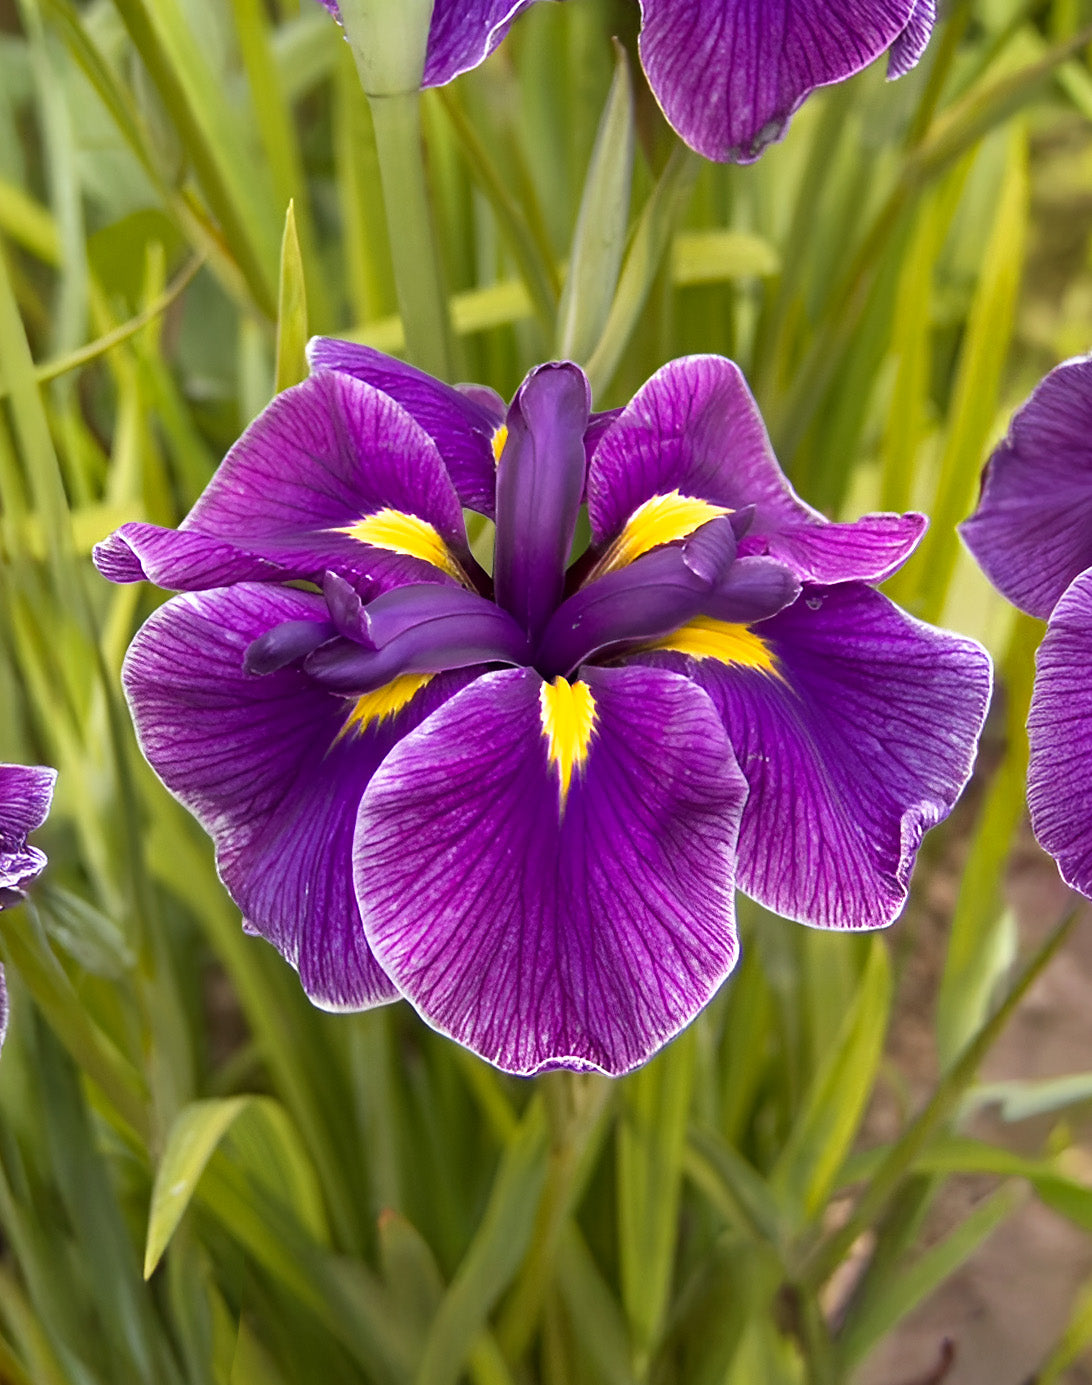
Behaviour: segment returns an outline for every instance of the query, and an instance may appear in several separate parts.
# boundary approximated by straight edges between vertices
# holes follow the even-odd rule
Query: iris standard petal
[[[538,366],[524,380],[508,413],[506,440],[498,464],[494,578],[497,600],[536,640],[560,601],[584,489],[586,463],[584,437],[589,420],[590,388],[581,368],[567,361]]]
[[[750,788],[740,835],[739,888],[783,915],[814,926],[845,929],[881,927],[893,921],[905,903],[910,873],[924,832],[947,815],[970,774],[991,688],[991,663],[979,644],[915,621],[878,592],[860,583],[807,589],[795,603],[751,631],[749,641],[724,641],[725,659],[660,654],[651,660],[688,671],[716,704]]]
[[[641,505],[674,493],[734,510],[754,505],[754,519],[741,546],[741,554],[768,554],[789,566],[802,581],[830,584],[848,580],[879,581],[893,573],[917,546],[928,522],[920,515],[875,514],[847,524],[832,523],[797,497],[775,458],[760,412],[738,366],[718,356],[692,356],[669,363],[647,382],[601,438],[590,463],[587,490],[593,540],[599,545],[618,538]]]
[[[653,639],[667,634],[700,612],[709,604],[734,560],[737,544],[729,519],[723,517],[704,524],[681,544],[656,549],[619,569],[593,580],[570,597],[553,613],[535,655],[534,665],[545,675],[567,674],[585,660],[620,644]]]
[[[98,555],[107,572],[120,570],[124,580],[133,580],[121,548],[127,547],[142,567],[145,557],[158,577],[172,576],[172,585],[194,587],[195,579],[185,580],[185,563],[192,559],[201,575],[228,581],[258,577],[263,561],[273,565],[274,574],[320,581],[326,570],[335,570],[359,586],[381,589],[408,581],[451,581],[460,579],[459,556],[467,550],[460,501],[433,440],[395,400],[346,374],[325,370],[277,396],[236,443],[178,531],[126,530],[119,542],[108,540]]]
[[[1013,418],[1006,439],[996,448],[984,470],[981,496],[975,512],[960,527],[962,538],[989,579],[1005,597],[1033,616],[1046,618],[1073,579],[1092,565],[1092,355],[1069,360],[1048,373]]]
[[[1030,748],[1028,791],[1032,825],[1039,843],[1055,858],[1066,883],[1092,898],[1092,709],[1089,704],[1092,685],[1092,571],[1077,577],[1055,606],[1037,656],[1037,672],[1028,720]]]
[[[494,513],[495,477],[494,439],[505,419],[506,406],[494,392],[480,387],[461,389],[446,384],[405,363],[369,347],[337,339],[319,337],[309,343],[307,353],[312,368],[339,370],[377,389],[399,403],[435,442],[463,505],[492,518]]]
[[[348,694],[368,693],[403,675],[429,674],[494,662],[526,664],[532,654],[526,634],[506,612],[493,603],[461,588],[426,585],[393,589],[362,610],[365,643],[343,638],[322,645],[305,659],[304,670],[329,689]]]
[[[367,722],[352,701],[327,693],[294,667],[259,676],[244,671],[244,651],[265,632],[286,621],[327,620],[327,605],[318,597],[294,590],[244,584],[228,589],[176,597],[158,610],[137,635],[124,663],[124,684],[144,754],[172,793],[194,814],[214,839],[220,876],[242,911],[247,926],[272,942],[298,971],[308,996],[326,1008],[362,1008],[392,999],[397,993],[368,951],[353,894],[350,863],[353,828],[363,788],[389,748],[461,683],[437,679],[428,683],[395,715]]]
[[[909,24],[914,12],[913,0],[682,0],[641,0],[643,22],[640,40],[641,65],[668,120],[687,144],[711,160],[749,162],[783,135],[792,114],[814,88],[850,77],[892,46]]]
[[[639,1065],[694,1017],[731,970],[737,949],[732,900],[735,837],[746,789],[719,721],[706,696],[683,679],[654,669],[585,669],[584,683],[548,685],[530,670],[500,671],[480,678],[400,743],[374,777],[362,803],[354,853],[358,895],[369,941],[389,975],[429,1023],[508,1072],[527,1074],[549,1067],[597,1068],[616,1075]]]
[[[128,522],[96,545],[93,551],[94,562],[101,575],[114,583],[130,583],[145,580],[169,590],[205,590],[242,581],[272,581],[293,577],[295,573],[291,565],[285,566],[268,557],[261,557],[227,541],[189,530],[175,530],[143,522]]]
[[[0,764],[0,910],[21,900],[24,888],[45,868],[46,857],[40,850],[26,843],[27,835],[43,824],[49,812],[56,779],[56,771],[50,767]]]

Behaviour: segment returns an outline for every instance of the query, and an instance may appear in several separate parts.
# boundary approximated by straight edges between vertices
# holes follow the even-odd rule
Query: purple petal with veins
[[[518,390],[508,415],[508,435],[497,471],[497,528],[494,565],[495,598],[527,630],[533,641],[540,635],[560,599],[584,489],[585,459],[584,436],[589,421],[590,391],[584,372],[569,362],[541,366],[531,372]]]

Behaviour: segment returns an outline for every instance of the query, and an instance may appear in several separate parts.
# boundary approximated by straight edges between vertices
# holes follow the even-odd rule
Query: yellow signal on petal
[[[361,542],[396,553],[420,559],[433,565],[465,584],[466,578],[459,564],[433,525],[418,516],[387,507],[363,518],[355,524],[337,530]]]
[[[643,648],[650,650],[665,650],[683,653],[698,659],[715,659],[726,664],[747,667],[780,679],[781,675],[774,655],[768,645],[749,626],[721,621],[699,615],[669,635]]]
[[[585,682],[577,681],[571,684],[560,675],[550,683],[543,683],[540,692],[540,712],[542,731],[547,741],[548,761],[557,767],[562,809],[567,798],[574,770],[582,768],[587,759],[596,722],[596,708],[591,690]]]
[[[492,448],[495,464],[499,465],[501,455],[508,438],[508,428],[506,424],[502,422],[495,430],[492,437]]]
[[[407,674],[395,678],[389,683],[357,698],[339,734],[339,738],[353,731],[360,733],[393,717],[403,710],[432,679],[433,674]]]
[[[622,531],[596,565],[592,576],[599,576],[627,565],[653,548],[685,538],[706,522],[731,513],[731,509],[699,498],[687,496],[675,490],[664,494],[655,495],[638,507],[629,518]]]

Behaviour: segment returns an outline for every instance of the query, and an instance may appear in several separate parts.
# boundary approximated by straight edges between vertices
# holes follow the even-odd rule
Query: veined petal
[[[172,540],[169,531],[127,528],[121,539],[142,567],[145,557],[158,574],[172,577],[171,586],[195,587],[197,578],[222,582],[286,575],[320,582],[326,570],[335,570],[359,587],[382,589],[408,581],[451,581],[450,570],[434,565],[445,545],[456,557],[467,551],[460,501],[433,440],[396,401],[372,387],[340,372],[324,370],[277,396],[236,443]],[[108,540],[98,558],[132,581],[117,542]],[[185,580],[185,561],[194,561],[198,576]]]
[[[25,886],[40,874],[46,863],[44,853],[26,842],[27,835],[42,825],[49,811],[56,779],[56,771],[50,767],[0,764],[0,909],[19,901]]]
[[[616,1075],[639,1065],[696,1015],[731,969],[737,952],[732,899],[735,838],[745,787],[709,699],[685,680],[656,670],[584,669],[582,693],[549,714],[542,680],[530,670],[500,671],[480,678],[399,744],[372,780],[361,807],[354,852],[358,895],[369,941],[384,968],[426,1021],[506,1071],[528,1074],[550,1067],[597,1068]]]
[[[1092,679],[1092,572],[1077,577],[1055,606],[1037,656],[1037,672],[1028,720],[1030,748],[1028,794],[1033,830],[1041,845],[1054,857],[1067,884],[1092,898],[1092,714],[1088,703]]]
[[[500,397],[482,387],[455,388],[375,349],[338,339],[319,337],[309,343],[307,353],[312,368],[341,371],[383,392],[403,407],[434,441],[463,505],[493,518],[495,498],[495,462],[492,444],[496,431],[504,424],[506,408]]]
[[[814,88],[846,79],[866,66],[899,39],[915,15],[913,0],[686,0],[641,0],[643,22],[640,40],[641,62],[653,91],[671,124],[687,144],[711,160],[749,162],[783,135],[792,114]]]
[[[622,543],[628,526],[656,498],[675,496],[736,510],[754,506],[754,519],[739,549],[742,555],[768,555],[790,566],[801,581],[828,584],[851,580],[878,581],[888,576],[904,562],[920,540],[927,522],[922,515],[875,514],[847,524],[832,523],[798,498],[777,463],[759,410],[737,365],[718,356],[693,356],[671,362],[651,377],[600,440],[588,469],[588,500],[593,539],[597,545]]]
[[[324,691],[296,668],[285,667],[262,677],[244,671],[245,650],[267,631],[287,621],[328,620],[322,599],[296,590],[243,584],[231,588],[177,597],[159,609],[137,635],[124,663],[124,683],[143,752],[169,789],[194,814],[214,839],[220,876],[243,913],[247,927],[268,939],[298,969],[304,989],[317,1004],[332,1009],[359,1009],[391,1000],[397,993],[367,948],[353,894],[350,865],[351,841],[360,799],[368,780],[393,744],[465,682],[465,675],[446,675],[431,681],[407,701],[388,703],[386,720],[354,718],[355,702]]]
[[[586,461],[584,435],[589,420],[590,388],[581,368],[567,361],[539,366],[525,378],[509,411],[506,440],[497,470],[497,512],[494,569],[497,602],[514,616],[535,641],[561,598],[584,487]]]
[[[457,76],[478,66],[499,45],[517,15],[531,6],[536,0],[435,0],[422,85],[428,87],[444,85]]]
[[[131,522],[123,525],[94,547],[93,556],[98,572],[110,581],[123,584],[146,580],[168,590],[205,590],[242,581],[274,581],[294,577],[292,564],[286,566],[268,557],[261,557],[227,541],[186,529],[174,530],[143,522]]]
[[[1070,359],[1049,373],[1013,417],[1007,436],[990,457],[983,474],[981,495],[977,509],[960,527],[961,536],[987,577],[1005,597],[1032,615],[1046,619],[1073,579],[1092,565],[1092,356]]]
[[[638,657],[691,674],[716,704],[750,787],[739,844],[739,887],[775,911],[813,926],[846,929],[881,927],[893,921],[905,903],[911,869],[924,832],[947,815],[970,774],[991,690],[989,656],[975,643],[909,618],[879,592],[858,583],[828,588],[807,588],[796,602],[728,648],[727,663],[707,644],[707,658],[665,653]]]
[[[927,45],[936,22],[936,0],[915,0],[910,20],[891,48],[889,55],[887,74],[889,80],[905,75],[918,63]]]

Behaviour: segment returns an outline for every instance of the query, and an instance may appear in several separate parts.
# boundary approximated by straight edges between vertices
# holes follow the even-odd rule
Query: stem
[[[398,301],[409,361],[435,376],[450,381],[456,378],[455,351],[424,164],[419,92],[368,96],[373,120]]]
[[[549,1160],[542,1199],[539,1206],[530,1251],[498,1325],[497,1338],[506,1359],[512,1364],[519,1361],[529,1346],[538,1323],[553,1276],[561,1232],[589,1173],[587,1154],[597,1143],[595,1136],[602,1128],[600,1118],[613,1087],[609,1080],[597,1075],[558,1072],[546,1074],[541,1080],[550,1138]]]

